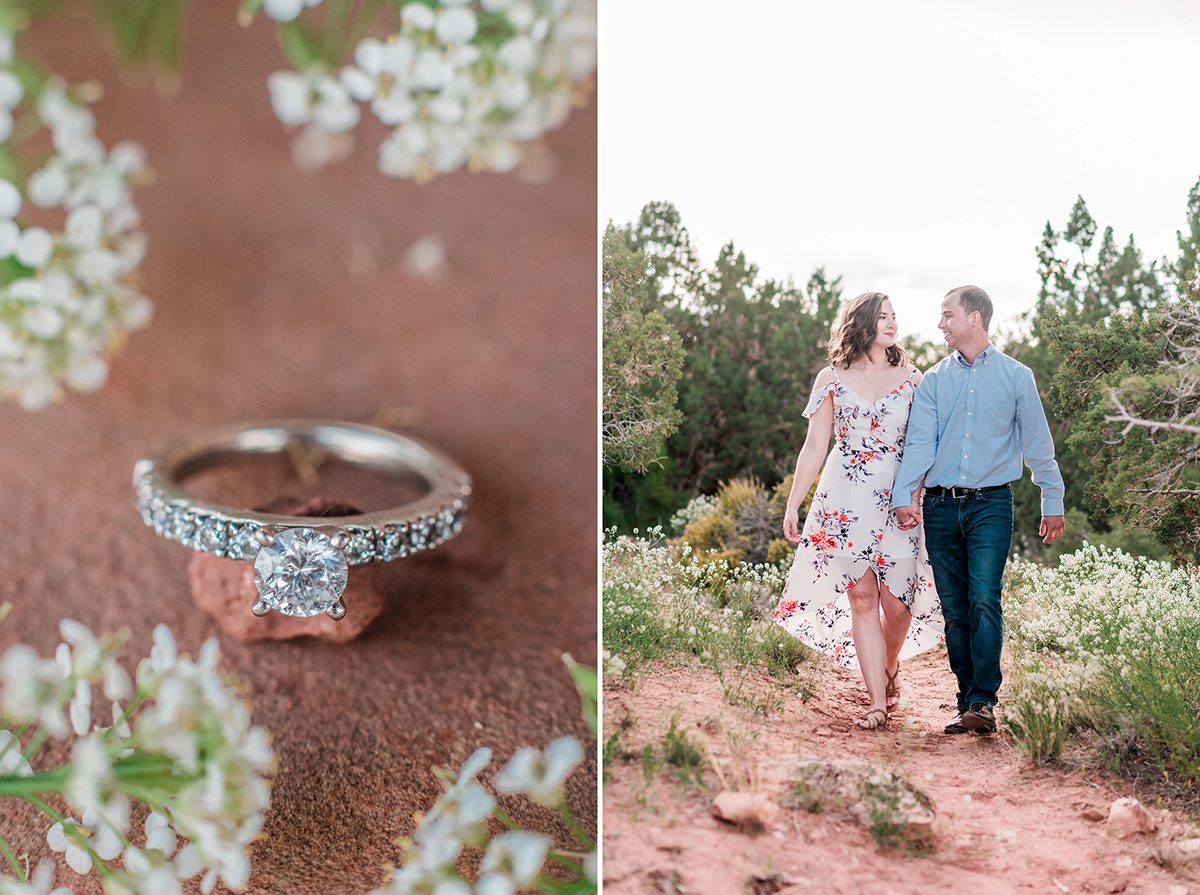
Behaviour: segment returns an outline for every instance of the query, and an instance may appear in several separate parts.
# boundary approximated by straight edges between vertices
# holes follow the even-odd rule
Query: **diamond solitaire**
[[[273,610],[292,616],[307,617],[325,613],[337,621],[347,614],[342,598],[351,566],[398,559],[435,547],[460,533],[471,495],[471,479],[451,458],[415,439],[365,425],[311,420],[290,420],[233,427],[183,442],[135,463],[133,481],[142,520],[159,534],[196,550],[227,558],[252,562],[258,597],[249,608],[259,617]],[[423,496],[404,506],[345,516],[319,518],[281,515],[223,506],[194,498],[182,489],[181,482],[190,475],[244,454],[285,454],[297,448],[315,449],[345,462],[361,465],[386,476],[418,481],[423,487]]]
[[[251,609],[257,615],[265,615],[271,608],[293,616],[312,616],[325,611],[337,620],[344,616],[345,608],[340,601],[347,582],[348,566],[346,555],[334,546],[333,539],[311,528],[292,528],[269,537],[269,542],[260,548],[254,562],[254,580],[260,596]]]

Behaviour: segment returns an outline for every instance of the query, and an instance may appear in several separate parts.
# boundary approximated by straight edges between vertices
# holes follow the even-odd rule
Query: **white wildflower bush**
[[[278,23],[283,46],[293,69],[274,72],[267,80],[273,107],[282,124],[298,129],[293,153],[299,164],[315,167],[346,155],[365,112],[390,129],[378,150],[378,168],[383,174],[422,182],[461,168],[502,173],[514,170],[528,145],[565,122],[573,106],[584,102],[595,66],[596,0],[366,0],[358,5],[318,0],[248,0],[241,9],[244,22],[260,10]]]
[[[136,289],[136,273],[145,253],[145,242],[131,188],[145,176],[145,155],[138,145],[127,141],[108,148],[96,137],[94,117],[86,102],[96,93],[90,86],[72,88],[16,53],[15,36],[5,10],[0,10],[0,397],[16,398],[27,410],[41,410],[68,391],[87,392],[98,390],[107,380],[110,358],[122,347],[128,334],[146,325],[151,315],[151,302]]]
[[[1192,783],[1200,782],[1200,625],[1200,576],[1195,568],[1185,568],[1103,547],[1086,545],[1050,568],[1023,561],[1012,562],[1003,598],[1008,637],[1014,664],[1002,706],[1004,717],[1017,740],[1037,759],[1057,755],[1067,731],[1074,726],[1090,728],[1106,735],[1131,730],[1143,755]]]
[[[638,536],[617,536],[614,529],[607,532],[602,557],[602,621],[607,651],[606,669],[620,670],[620,675],[606,675],[606,681],[616,682],[646,662],[654,659],[697,660],[719,672],[729,667],[757,669],[761,665],[773,676],[788,677],[811,652],[770,620],[774,599],[783,589],[787,573],[780,565],[732,563],[724,559],[701,562],[690,545],[668,546],[659,527]]]
[[[669,520],[669,529],[676,536],[682,535],[688,527],[702,518],[718,511],[720,507],[719,501],[715,495],[706,495],[702,494],[692,498],[689,502],[674,513]]]
[[[510,797],[522,797],[557,812],[574,841],[574,847],[560,848],[546,833],[525,829],[501,807],[498,800],[477,778],[492,763],[492,750],[485,747],[476,750],[458,771],[434,769],[446,789],[436,803],[420,817],[412,836],[399,840],[403,858],[386,883],[370,895],[509,895],[521,891],[535,891],[552,895],[588,895],[597,891],[598,865],[597,846],[567,802],[563,786],[584,760],[584,747],[575,737],[565,736],[552,741],[544,750],[528,747],[518,750],[493,777],[494,791]],[[597,731],[597,679],[595,671],[564,657],[574,677],[592,735]],[[481,853],[474,881],[459,868],[468,852]]]
[[[269,802],[269,779],[275,763],[266,730],[252,723],[248,707],[237,695],[237,682],[221,673],[216,640],[206,642],[195,659],[178,652],[171,631],[161,624],[155,629],[152,649],[131,675],[118,660],[127,636],[124,632],[97,638],[79,622],[64,619],[59,626],[63,640],[52,657],[41,657],[30,645],[12,645],[0,657],[0,819],[5,800],[22,800],[45,814],[47,845],[75,875],[97,874],[109,895],[169,895],[182,892],[182,882],[199,876],[201,891],[211,893],[218,882],[236,891],[249,880],[249,845],[258,837]],[[16,855],[0,823],[0,895],[47,893],[54,878],[71,877],[46,860],[32,874]],[[71,757],[61,764],[44,753]],[[60,886],[57,895],[73,890]]]

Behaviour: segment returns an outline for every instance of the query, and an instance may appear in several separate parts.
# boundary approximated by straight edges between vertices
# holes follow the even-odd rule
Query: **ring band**
[[[310,616],[324,612],[338,620],[346,615],[342,600],[348,566],[397,559],[437,546],[461,532],[471,493],[471,477],[447,455],[416,439],[366,425],[318,420],[281,420],[229,427],[179,442],[136,462],[132,476],[138,508],[145,523],[160,535],[200,552],[253,562],[259,595],[251,610],[258,616],[275,609],[289,615]],[[403,506],[353,515],[325,518],[282,515],[229,507],[199,499],[184,492],[179,483],[189,476],[239,456],[284,453],[295,447],[316,447],[345,462],[398,478],[418,477],[427,490],[421,497]]]

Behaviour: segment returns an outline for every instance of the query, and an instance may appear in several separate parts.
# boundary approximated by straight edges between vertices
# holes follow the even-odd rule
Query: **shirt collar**
[[[983,360],[985,364],[989,356],[995,352],[993,344],[989,341],[976,357],[976,361]],[[961,365],[969,367],[973,365],[968,363],[960,351],[956,349],[953,355]]]

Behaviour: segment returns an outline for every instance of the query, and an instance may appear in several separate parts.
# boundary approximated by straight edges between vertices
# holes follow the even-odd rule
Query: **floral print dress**
[[[908,606],[914,618],[900,658],[911,656],[938,643],[943,629],[941,611],[925,547],[923,525],[904,532],[897,526],[891,509],[893,481],[901,460],[908,417],[916,387],[912,381],[915,371],[905,382],[872,404],[841,382],[836,368],[832,368],[830,383],[816,388],[802,415],[810,419],[828,394],[833,400],[835,444],[824,465],[787,582],[775,615],[776,623],[813,648],[832,656],[838,664],[854,669],[858,666],[851,630],[851,614],[847,592],[870,568],[890,591]]]

